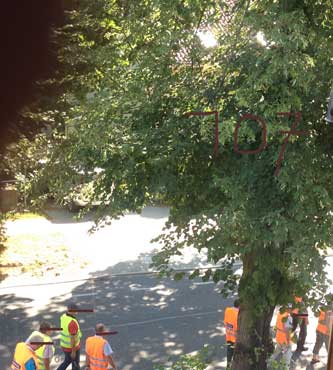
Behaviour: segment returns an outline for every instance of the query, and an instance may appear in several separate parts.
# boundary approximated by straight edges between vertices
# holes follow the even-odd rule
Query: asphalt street
[[[155,275],[147,273],[152,254],[157,246],[150,243],[151,238],[159,234],[167,218],[168,210],[161,208],[147,208],[142,215],[128,215],[113,225],[88,237],[88,230],[92,224],[91,220],[74,223],[68,213],[54,211],[50,222],[18,224],[12,232],[21,231],[24,226],[31,231],[38,233],[42,228],[63,233],[65,242],[76,252],[88,256],[92,261],[87,270],[79,274],[75,271],[68,271],[57,278],[31,279],[6,279],[0,283],[0,370],[9,370],[15,344],[26,339],[31,332],[38,328],[40,320],[49,320],[54,326],[59,327],[59,319],[69,301],[75,301],[81,308],[94,308],[94,313],[82,313],[78,316],[83,333],[81,364],[84,364],[84,344],[86,337],[92,334],[94,325],[98,322],[104,322],[110,330],[117,330],[118,334],[109,338],[119,370],[153,370],[155,364],[162,364],[166,367],[181,355],[196,352],[206,345],[210,345],[209,357],[211,364],[206,370],[224,370],[226,364],[225,337],[223,323],[224,308],[233,303],[233,297],[224,300],[219,293],[219,287],[210,282],[184,279],[177,282],[170,279],[158,279]],[[308,329],[307,344],[309,351],[299,356],[294,355],[295,365],[292,370],[325,370],[324,364],[326,353],[324,349],[320,352],[323,363],[310,367],[311,353],[315,339],[315,331],[317,320],[311,315]],[[206,266],[206,262],[202,257],[191,252],[184,260],[175,264],[174,268],[189,268]],[[62,358],[58,336],[53,336],[57,349],[51,370],[57,369]],[[80,280],[81,276],[85,277],[92,276],[99,278]],[[131,273],[140,270],[139,274]],[[331,262],[330,273],[333,269]]]
[[[108,278],[86,281],[72,289],[68,284],[63,284],[63,294],[53,297],[47,305],[37,313],[28,310],[35,304],[28,294],[19,298],[8,290],[1,290],[1,311],[0,325],[1,329],[0,350],[0,369],[9,369],[12,354],[16,342],[24,340],[42,319],[51,321],[54,326],[59,326],[59,317],[68,301],[73,300],[83,308],[94,308],[94,313],[80,313],[79,318],[84,336],[84,339],[93,332],[93,328],[96,322],[103,322],[112,330],[117,330],[118,334],[109,338],[120,370],[152,370],[155,363],[165,364],[182,354],[199,350],[206,344],[213,345],[217,356],[222,360],[225,356],[224,345],[223,313],[226,306],[232,303],[232,298],[224,301],[218,291],[218,287],[211,283],[204,283],[200,280],[192,281],[187,279],[177,282],[167,279],[158,280],[154,275],[133,275],[125,277]],[[25,287],[20,289],[27,291],[33,289],[36,297],[38,290],[42,294],[53,289],[53,285],[48,286],[42,285],[29,288]],[[57,350],[54,365],[61,359],[61,351]],[[15,288],[16,295],[20,287]]]
[[[0,326],[1,330],[0,343],[0,368],[8,370],[16,342],[24,340],[38,325],[41,320],[49,320],[55,327],[59,326],[59,318],[69,301],[74,301],[83,309],[94,309],[94,313],[80,313],[78,317],[83,331],[82,366],[84,362],[84,346],[85,338],[93,333],[93,327],[98,322],[104,322],[110,330],[115,330],[119,333],[108,338],[114,351],[119,370],[152,370],[156,364],[162,364],[166,366],[180,355],[197,351],[207,344],[211,346],[209,357],[212,363],[208,369],[225,369],[225,336],[222,322],[225,307],[232,304],[233,298],[223,299],[219,292],[219,287],[210,282],[184,279],[177,282],[170,279],[158,279],[155,275],[143,274],[125,276],[107,277],[79,282],[77,281],[57,284],[15,287],[0,290]],[[309,365],[311,350],[298,358],[294,356],[295,362],[293,369],[326,369],[322,363],[313,367]],[[52,370],[56,369],[62,358],[59,342],[55,334],[54,339],[57,349],[52,365]],[[310,350],[314,342],[315,321],[312,317],[312,323],[307,340]],[[48,299],[48,305],[38,305],[39,296],[53,296]]]

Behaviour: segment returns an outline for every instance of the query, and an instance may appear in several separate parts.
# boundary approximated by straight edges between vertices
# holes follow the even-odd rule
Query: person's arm
[[[71,351],[71,357],[74,361],[76,354],[75,340],[79,329],[78,326],[74,320],[73,320],[69,323],[68,328],[68,330],[70,335]]]
[[[45,370],[50,370],[50,359],[48,358],[44,358],[43,360],[44,362]]]
[[[71,341],[71,358],[74,359],[75,359],[76,354],[75,343],[75,335],[71,335],[70,339]]]
[[[113,369],[113,370],[117,370],[117,368],[113,359],[111,355],[110,355],[108,356],[107,356],[109,363]]]
[[[44,365],[46,370],[50,370],[50,363],[52,358],[54,354],[54,347],[53,347],[50,345],[45,345],[45,348],[43,354],[43,359]]]
[[[117,370],[117,368],[114,361],[112,357],[113,351],[109,343],[107,342],[105,342],[104,347],[104,354],[106,357],[109,363],[114,370]]]

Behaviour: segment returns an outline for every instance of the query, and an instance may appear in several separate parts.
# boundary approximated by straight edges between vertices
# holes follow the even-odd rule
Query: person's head
[[[37,334],[33,334],[29,339],[27,343],[29,344],[31,348],[35,351],[43,345],[44,339],[42,336],[42,335],[35,333]]]
[[[239,308],[240,306],[240,300],[239,299],[235,299],[234,302],[234,306],[235,308]]]
[[[51,328],[51,324],[49,322],[45,321],[41,322],[39,329],[40,332],[44,334],[48,334],[50,333],[49,329]]]
[[[69,302],[67,306],[67,313],[68,313],[73,316],[75,316],[77,312],[75,311],[78,310],[78,307],[76,303],[74,302]]]
[[[96,334],[98,334],[104,332],[105,332],[105,325],[102,323],[98,323],[97,325],[96,323],[95,330]]]

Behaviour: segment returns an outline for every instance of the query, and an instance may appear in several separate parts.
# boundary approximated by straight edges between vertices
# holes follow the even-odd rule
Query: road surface
[[[0,289],[0,308],[1,312],[0,323],[1,330],[0,347],[0,368],[8,370],[15,343],[25,339],[41,320],[47,320],[59,327],[59,317],[65,309],[67,302],[74,300],[81,308],[93,308],[95,313],[81,313],[79,316],[84,338],[93,333],[94,323],[103,322],[112,330],[117,330],[118,334],[109,338],[115,353],[115,358],[121,370],[153,370],[155,364],[168,364],[182,354],[191,353],[199,350],[205,345],[211,345],[209,357],[212,363],[208,369],[220,370],[225,368],[225,335],[222,323],[225,306],[232,304],[233,298],[223,299],[219,293],[219,287],[210,282],[204,283],[200,280],[192,280],[184,279],[178,282],[168,279],[157,279],[156,275],[142,274],[125,276],[105,277],[93,280],[68,282],[58,284]],[[310,351],[297,358],[297,366],[293,369],[324,369],[323,364],[314,367],[309,366],[311,355]],[[312,316],[307,342],[310,350],[313,348],[316,321]],[[61,359],[61,352],[58,347],[52,370],[56,369]],[[320,353],[325,361],[325,350]],[[46,295],[48,302],[44,300]],[[59,341],[55,339],[57,346]]]
[[[168,364],[169,358],[174,359],[183,354],[199,350],[206,344],[214,345],[216,354],[222,361],[225,355],[224,345],[224,331],[222,323],[224,309],[233,299],[223,300],[216,286],[211,283],[204,283],[200,280],[192,281],[187,279],[177,282],[167,279],[158,279],[152,275],[134,275],[85,281],[73,288],[71,283],[62,283],[62,293],[49,299],[48,304],[37,312],[33,309],[39,296],[53,289],[59,290],[59,286],[43,285],[29,288],[34,294],[28,294],[27,287],[13,288],[21,297],[16,296],[7,289],[1,289],[1,313],[0,368],[7,370],[16,341],[25,339],[41,320],[51,321],[54,326],[59,326],[59,318],[68,300],[74,300],[83,308],[94,308],[95,313],[80,313],[79,317],[84,337],[92,333],[95,322],[102,322],[108,325],[109,329],[117,330],[118,334],[109,338],[114,350],[119,370],[152,370],[155,363]],[[55,360],[59,362],[59,349]],[[24,299],[24,289],[27,293]]]
[[[51,321],[55,326],[59,326],[59,317],[64,311],[69,300],[74,300],[83,308],[94,307],[95,313],[81,313],[79,318],[85,339],[91,333],[96,322],[104,322],[110,329],[119,331],[118,335],[109,338],[114,351],[119,370],[153,370],[155,364],[162,364],[166,366],[180,355],[197,351],[207,344],[211,346],[209,356],[211,363],[209,370],[223,370],[226,364],[224,343],[225,337],[222,322],[225,307],[233,302],[233,296],[225,301],[219,293],[219,287],[210,282],[204,283],[200,280],[191,281],[187,279],[177,282],[167,279],[157,279],[155,275],[146,273],[149,269],[150,257],[157,246],[150,243],[150,239],[160,232],[167,217],[167,210],[149,208],[141,215],[128,215],[110,228],[107,228],[90,237],[87,232],[92,224],[91,220],[73,222],[68,213],[61,211],[53,211],[49,226],[63,234],[65,239],[72,248],[83,255],[87,255],[91,260],[89,268],[77,274],[77,271],[68,271],[63,275],[53,279],[35,279],[30,281],[7,279],[0,284],[0,369],[8,370],[16,342],[24,340],[38,325],[41,320]],[[298,370],[324,369],[323,363],[314,367],[308,366],[315,338],[316,319],[310,317],[311,324],[308,331],[307,344],[310,351],[295,359],[297,364],[294,368]],[[185,260],[175,266],[182,267],[205,266],[205,261],[198,255],[189,253]],[[55,370],[61,359],[61,352],[58,348],[52,367]],[[79,280],[91,276],[105,276],[97,279]],[[321,357],[325,361],[325,349]],[[131,274],[138,270],[141,274]],[[55,344],[59,343],[55,336]]]

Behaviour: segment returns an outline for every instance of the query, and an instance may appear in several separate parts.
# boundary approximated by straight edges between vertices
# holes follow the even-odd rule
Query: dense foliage
[[[171,208],[171,215],[165,234],[160,237],[164,249],[155,257],[155,266],[167,272],[169,259],[188,245],[207,251],[208,259],[223,267],[206,273],[205,279],[224,280],[224,293],[237,288],[241,301],[239,345],[236,350],[234,369],[264,369],[268,350],[268,329],[274,306],[292,301],[294,295],[303,296],[306,302],[314,306],[323,300],[327,283],[325,255],[332,239],[333,221],[332,147],[333,129],[325,123],[324,117],[333,76],[332,49],[333,13],[329,0],[259,1],[175,1],[147,0],[140,2],[98,0],[93,2],[86,0],[68,14],[68,24],[61,34],[67,41],[61,56],[67,65],[69,83],[62,96],[65,112],[59,111],[65,130],[51,154],[47,172],[49,187],[61,198],[73,185],[79,173],[90,174],[99,168],[99,176],[95,179],[93,199],[103,199],[102,211],[115,217],[127,210],[138,211],[159,193]],[[263,150],[255,154],[243,154],[235,152],[235,128],[240,116],[253,113],[266,121],[267,144]],[[238,133],[239,150],[256,150],[262,143],[263,131],[257,121],[242,121]],[[219,151],[214,155],[214,116],[190,117],[184,114],[191,111],[219,111]],[[209,32],[215,35],[217,47],[205,47],[200,40],[200,32]],[[233,262],[239,259],[243,262],[243,274],[239,282],[233,272]],[[306,134],[289,136],[287,147],[282,151],[288,130],[292,128]],[[279,116],[280,111],[293,114]]]
[[[317,4],[294,1],[293,5],[276,2],[269,4],[263,1],[237,6],[229,18],[223,5],[205,1],[167,4],[161,1],[147,1],[145,7],[121,2],[100,1],[82,6],[76,38],[80,41],[69,55],[80,55],[79,65],[94,65],[87,73],[72,77],[77,84],[67,95],[72,94],[72,109],[66,112],[67,135],[64,147],[61,176],[66,175],[66,168],[92,171],[97,167],[104,170],[96,185],[96,194],[103,195],[109,212],[120,213],[127,209],[139,209],[156,193],[162,191],[172,208],[171,222],[179,228],[167,237],[164,257],[171,255],[186,244],[194,244],[199,248],[207,248],[210,259],[217,263],[221,258],[261,252],[260,258],[276,258],[276,272],[285,278],[291,264],[304,265],[303,257],[309,264],[308,253],[320,264],[319,251],[325,249],[330,237],[331,182],[330,177],[331,159],[330,144],[331,128],[323,121],[330,84],[332,50],[329,46],[331,21],[328,3],[321,2]],[[265,119],[267,128],[267,147],[259,154],[243,155],[233,151],[235,126],[240,114],[252,113]],[[248,121],[242,123],[239,133],[240,148],[253,150],[260,145],[262,133],[257,123],[252,125]],[[306,131],[308,135],[290,135],[278,177],[276,173],[277,161],[285,136],[280,130],[290,130],[296,117],[277,117],[278,112],[302,112],[302,118],[296,130]],[[220,114],[220,146],[217,159],[213,154],[214,134],[212,118],[189,118],[183,115],[189,111],[204,111],[218,110]],[[215,49],[202,46],[196,30],[212,29],[219,41]],[[301,270],[288,278],[304,283]],[[311,282],[319,268],[303,272]],[[280,284],[268,293],[273,303]],[[179,235],[187,236],[181,244],[172,243]],[[286,302],[291,292],[287,291],[282,301]],[[264,43],[258,41],[258,34],[263,35]],[[290,262],[285,265],[281,252]],[[259,273],[258,283],[263,281]]]
[[[202,370],[206,369],[207,365],[207,360],[205,359],[205,355],[206,349],[201,350],[203,351],[196,353],[198,354],[190,355],[186,355],[180,356],[180,358],[174,362],[173,362],[171,366],[168,366],[167,369],[172,370],[191,370],[195,369],[198,370]],[[159,365],[154,367],[154,370],[165,370],[166,368],[164,365]]]

